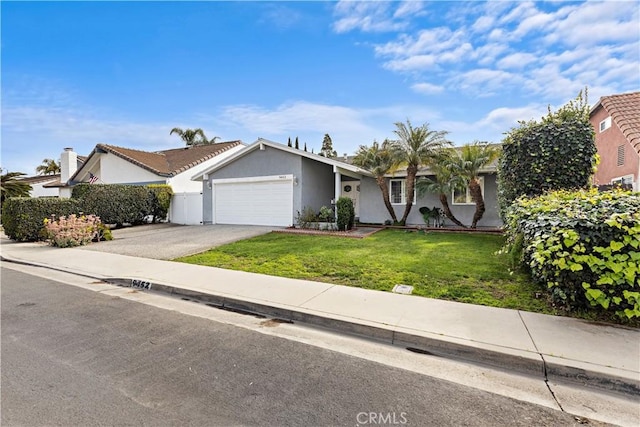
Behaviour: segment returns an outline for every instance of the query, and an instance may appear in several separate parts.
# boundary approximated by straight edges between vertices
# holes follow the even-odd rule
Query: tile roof
[[[151,152],[144,151],[104,144],[98,144],[95,150],[102,150],[113,154],[136,165],[161,176],[174,176],[218,155],[236,146],[242,145],[242,141],[231,141],[205,145],[189,146],[173,149]]]
[[[596,106],[592,111],[600,104],[606,110],[627,139],[640,155],[640,92],[633,92],[631,93],[621,94],[602,97]]]

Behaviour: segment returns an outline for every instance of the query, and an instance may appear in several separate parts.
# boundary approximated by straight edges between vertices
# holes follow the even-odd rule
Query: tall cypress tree
[[[290,147],[292,147],[292,144],[291,139],[289,136],[287,146]]]
[[[299,149],[299,141],[297,136],[296,135],[295,144],[295,149]]]

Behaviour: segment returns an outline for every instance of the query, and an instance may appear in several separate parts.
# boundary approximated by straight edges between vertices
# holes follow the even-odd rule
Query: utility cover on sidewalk
[[[404,285],[399,284],[395,285],[392,291],[396,293],[405,294],[412,294],[413,288],[415,287],[408,285]]]

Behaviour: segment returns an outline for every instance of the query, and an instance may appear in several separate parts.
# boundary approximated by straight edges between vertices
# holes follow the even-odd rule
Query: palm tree
[[[391,171],[394,163],[390,149],[390,142],[386,140],[381,145],[375,140],[370,147],[363,145],[360,146],[353,160],[353,164],[369,171],[375,176],[376,182],[382,193],[384,203],[394,223],[398,221],[394,210],[390,202],[389,191],[385,175]]]
[[[215,136],[207,142],[209,143],[207,144],[215,144],[216,142],[216,140],[221,139],[219,136]]]
[[[40,175],[47,175],[60,173],[61,170],[59,162],[58,162],[53,159],[46,158],[42,160],[42,164],[36,167],[36,172]]]
[[[470,195],[472,200],[476,206],[476,210],[473,217],[471,228],[476,228],[478,222],[482,217],[485,211],[485,204],[483,198],[479,175],[480,169],[494,161],[499,156],[499,151],[494,147],[485,142],[476,142],[463,146],[460,150],[456,150],[456,156],[452,159],[451,164],[452,172],[464,179],[468,186]]]
[[[395,123],[396,129],[394,132],[399,139],[393,142],[391,147],[392,153],[396,166],[405,166],[407,171],[406,184],[406,205],[405,210],[400,222],[405,224],[411,210],[414,200],[414,191],[417,172],[420,166],[426,165],[432,162],[437,153],[444,147],[452,144],[444,138],[448,132],[444,131],[434,131],[429,129],[429,124],[426,123],[419,127],[413,127],[408,119],[406,124],[401,122]]]
[[[6,198],[13,197],[29,197],[29,194],[32,189],[31,185],[23,181],[16,179],[27,174],[18,172],[8,172],[0,175],[0,203],[3,203]]]
[[[448,197],[455,189],[462,189],[466,187],[466,182],[460,177],[453,174],[450,165],[452,154],[452,149],[447,149],[440,152],[430,166],[430,170],[434,173],[436,179],[426,178],[417,179],[416,186],[419,195],[423,195],[428,192],[437,194],[446,217],[460,227],[467,228],[464,224],[455,217],[450,208],[448,201]]]
[[[184,130],[176,127],[171,130],[170,135],[175,133],[185,142],[187,146],[200,145],[209,143],[202,129],[199,128],[195,129],[188,129]]]

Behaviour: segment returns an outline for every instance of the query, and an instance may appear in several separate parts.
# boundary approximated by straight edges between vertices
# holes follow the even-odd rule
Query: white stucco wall
[[[59,194],[59,188],[46,188],[42,185],[55,181],[55,178],[54,180],[32,184],[31,185],[32,189],[30,193],[30,197],[38,198],[39,197],[57,197]]]
[[[211,167],[219,162],[224,160],[243,148],[246,146],[241,145],[240,146],[234,147],[218,155],[175,176],[168,179],[168,183],[172,186],[174,193],[189,192],[202,192],[202,181],[192,181],[191,178]]]
[[[97,175],[99,179],[98,183],[115,184],[128,184],[164,181],[164,178],[133,164],[110,153],[100,155],[100,173]]]

